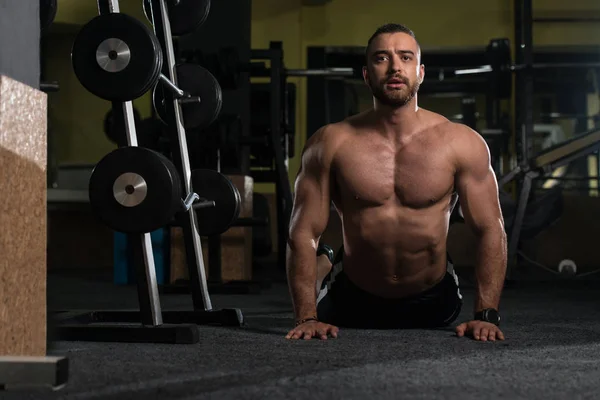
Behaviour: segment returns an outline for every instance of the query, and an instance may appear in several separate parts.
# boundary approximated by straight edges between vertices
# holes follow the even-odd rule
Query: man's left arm
[[[463,215],[466,223],[472,230],[478,241],[476,258],[475,275],[477,287],[474,305],[475,313],[488,309],[499,310],[500,299],[505,278],[507,261],[506,237],[502,214],[499,202],[498,188],[495,174],[491,166],[489,149],[482,137],[477,133],[464,126],[459,126],[460,132],[454,146],[457,157],[457,165],[455,183]]]

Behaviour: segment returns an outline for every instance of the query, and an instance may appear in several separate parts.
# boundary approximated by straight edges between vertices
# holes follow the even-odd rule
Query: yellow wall
[[[423,48],[485,46],[493,37],[507,37],[513,40],[513,19],[512,0],[463,0],[459,2],[436,0],[409,3],[387,0],[334,0],[323,6],[308,7],[301,5],[301,0],[252,0],[252,48],[267,48],[269,41],[283,41],[286,67],[303,69],[306,65],[306,47],[317,45],[364,46],[368,38],[379,25],[389,22],[403,22],[415,31]],[[102,132],[102,119],[110,105],[106,102],[96,99],[80,87],[79,83],[69,76],[70,64],[62,63],[68,61],[67,44],[57,44],[58,50],[50,62],[51,67],[49,79],[58,79],[62,87],[61,93],[52,95],[51,106],[55,110],[50,119],[60,131],[60,162],[95,162],[109,150],[110,145]],[[600,24],[537,24],[534,28],[534,44],[539,45],[567,45],[600,44]],[[96,15],[95,2],[78,0],[60,0],[57,22],[81,24]],[[306,128],[306,87],[304,77],[289,80],[298,84],[296,140],[297,155],[303,147]],[[535,0],[534,12],[560,11],[566,7],[563,0]],[[122,11],[141,17],[141,0],[121,0]],[[575,10],[600,10],[600,2],[589,0],[568,3],[569,8]],[[290,180],[294,179],[298,168],[299,156],[290,161]],[[149,100],[137,105],[145,116],[149,110]],[[258,191],[270,190],[268,185],[259,185]]]

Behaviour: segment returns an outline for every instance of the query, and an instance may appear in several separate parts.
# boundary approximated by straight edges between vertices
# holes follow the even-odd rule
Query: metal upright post
[[[186,257],[189,272],[194,310],[213,310],[208,290],[200,237],[198,231],[196,215],[193,207],[187,212],[182,214],[180,219],[184,234]],[[185,194],[193,191],[191,184],[191,173],[186,136],[181,108],[178,104],[178,100],[173,98],[172,94],[165,90],[165,102],[173,106],[166,107],[167,113],[172,114],[170,119],[175,121],[175,129],[171,129],[171,147],[173,159],[181,175]],[[177,86],[176,63],[166,0],[152,0],[154,30],[165,54],[162,73]]]
[[[522,171],[528,171],[529,160],[531,153],[531,139],[533,132],[533,55],[533,37],[532,0],[514,0],[514,5],[516,60],[516,64],[524,64],[526,68],[516,71],[515,92],[515,149],[519,166]],[[518,194],[517,211],[513,223],[513,228],[509,235],[506,280],[511,279],[512,273],[517,266],[517,257],[520,233],[524,216],[532,187],[532,175],[526,174],[523,181],[518,183]]]
[[[277,209],[278,213],[278,264],[281,268],[285,268],[289,223],[291,216],[292,202],[293,200],[289,180],[287,165],[283,148],[282,135],[282,86],[285,81],[283,59],[283,55],[281,47],[281,43],[272,42],[270,46],[271,59],[270,76],[271,113],[270,122],[271,144],[275,160]]]

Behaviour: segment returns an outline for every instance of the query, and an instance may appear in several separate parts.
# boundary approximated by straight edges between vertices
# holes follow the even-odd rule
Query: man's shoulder
[[[352,134],[356,129],[355,123],[351,117],[338,122],[327,124],[319,128],[307,141],[306,145],[311,148],[314,147],[323,147],[329,149],[335,148]]]

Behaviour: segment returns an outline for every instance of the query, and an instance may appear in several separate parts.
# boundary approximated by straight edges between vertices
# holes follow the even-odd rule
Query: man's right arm
[[[316,297],[317,265],[316,251],[320,237],[326,228],[328,222],[330,209],[330,181],[331,153],[326,134],[326,128],[322,128],[311,137],[302,154],[301,166],[295,184],[294,198],[287,251],[287,277],[295,314],[297,321],[308,318],[316,317]]]

